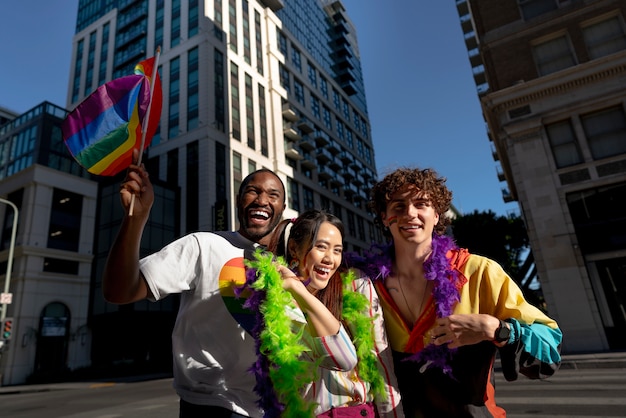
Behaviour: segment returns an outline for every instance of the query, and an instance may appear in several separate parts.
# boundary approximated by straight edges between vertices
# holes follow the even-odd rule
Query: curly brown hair
[[[445,184],[446,178],[439,176],[437,172],[430,168],[424,169],[406,167],[396,169],[396,170],[388,174],[380,181],[373,186],[370,192],[370,200],[367,206],[374,212],[375,218],[375,223],[382,229],[385,236],[390,237],[390,232],[383,226],[381,214],[385,211],[391,195],[398,191],[400,188],[408,184],[416,186],[419,191],[426,193],[435,210],[440,216],[438,224],[435,227],[435,232],[440,235],[443,235],[450,224],[452,220],[444,214],[449,210],[452,199],[452,193]]]

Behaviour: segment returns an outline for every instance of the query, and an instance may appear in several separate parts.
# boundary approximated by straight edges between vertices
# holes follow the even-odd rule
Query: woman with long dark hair
[[[253,263],[258,277],[257,282],[267,283],[270,276],[277,273],[283,290],[291,296],[285,305],[291,323],[289,332],[296,337],[294,346],[300,346],[300,351],[289,345],[271,340],[285,331],[276,324],[275,316],[285,312],[281,302],[267,290],[265,303],[260,309],[262,328],[257,335],[266,336],[259,343],[259,360],[256,365],[257,387],[267,416],[300,416],[305,415],[321,417],[401,417],[400,400],[377,295],[371,281],[359,271],[346,269],[343,264],[343,248],[344,230],[342,222],[332,214],[317,210],[308,210],[294,220],[284,220],[277,226],[268,248],[279,261]],[[279,373],[298,368],[291,381]],[[293,406],[299,396],[305,405]],[[272,390],[262,389],[270,385]]]

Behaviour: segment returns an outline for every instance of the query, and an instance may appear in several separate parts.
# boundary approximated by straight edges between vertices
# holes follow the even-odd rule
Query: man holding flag
[[[264,168],[249,174],[243,181],[237,196],[237,209],[240,226],[239,231],[203,232],[192,233],[171,243],[158,252],[139,260],[140,240],[154,200],[154,191],[144,166],[131,165],[120,191],[122,205],[126,212],[117,237],[110,251],[103,275],[103,290],[105,299],[111,303],[124,304],[146,299],[156,301],[174,293],[181,293],[180,307],[172,336],[174,363],[174,386],[180,397],[180,418],[201,417],[259,417],[263,415],[257,404],[258,399],[254,392],[255,378],[249,369],[256,359],[254,340],[251,333],[255,314],[243,308],[244,298],[235,298],[235,290],[245,283],[244,257],[251,254],[258,245],[265,245],[282,216],[285,206],[285,191],[283,181],[273,172]],[[134,212],[128,214],[134,197]]]

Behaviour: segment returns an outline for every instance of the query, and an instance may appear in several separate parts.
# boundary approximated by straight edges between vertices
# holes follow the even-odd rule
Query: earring
[[[290,262],[288,268],[293,271],[297,269],[299,265],[299,261],[297,259],[293,258]]]

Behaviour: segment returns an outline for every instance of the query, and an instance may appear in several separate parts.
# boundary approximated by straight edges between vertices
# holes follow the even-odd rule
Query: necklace
[[[460,288],[468,281],[451,264],[446,255],[450,251],[459,251],[453,239],[447,236],[434,233],[432,240],[432,255],[424,263],[424,275],[427,281],[432,281],[434,287],[432,291],[435,302],[435,312],[438,318],[449,316],[453,311],[455,305],[459,300]],[[374,280],[386,280],[390,274],[394,255],[394,249],[393,242],[381,245],[373,244],[369,251],[364,252],[364,257],[354,253],[345,253],[345,259],[348,266],[360,268]],[[433,367],[441,369],[444,373],[452,375],[452,369],[450,365],[452,355],[457,349],[449,349],[446,344],[439,346],[430,343],[422,350],[409,356],[406,360],[419,362],[424,364],[423,368]]]
[[[402,281],[398,276],[397,280],[400,288],[400,291],[406,306],[412,318],[408,318],[411,323],[411,327],[419,319],[422,313],[422,309],[429,293],[428,290],[431,281],[425,280],[424,290],[423,291],[421,301],[418,310],[414,313],[406,297],[403,288]]]

